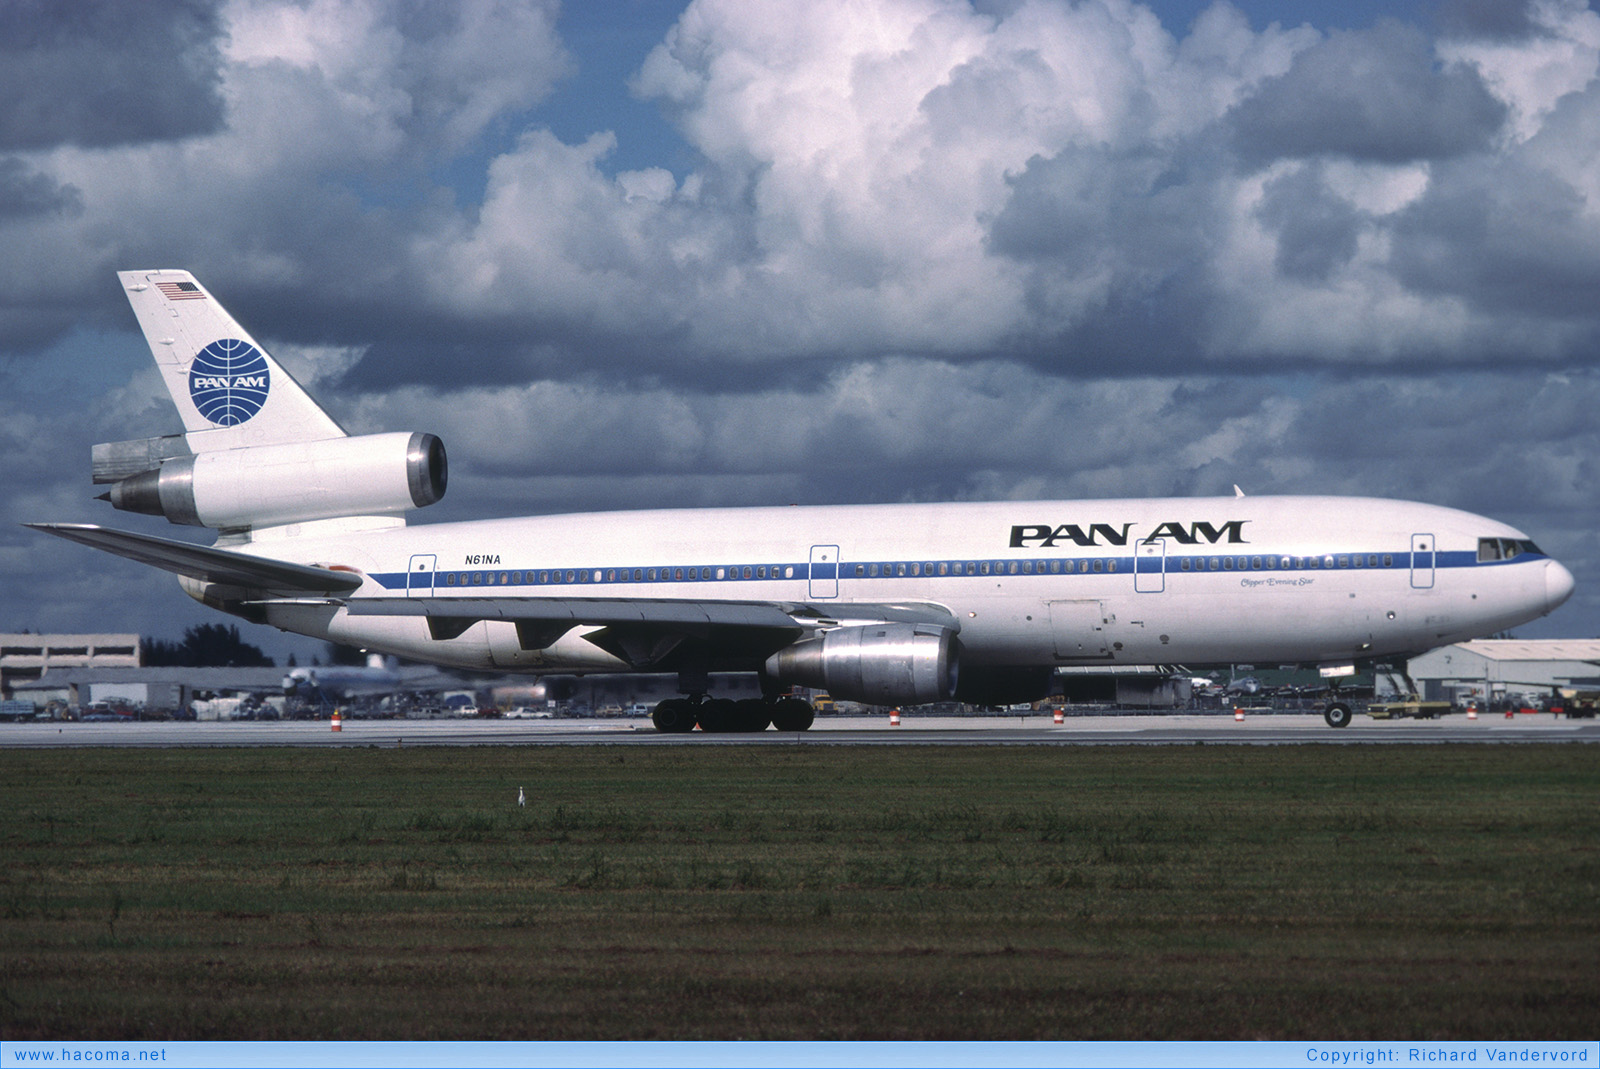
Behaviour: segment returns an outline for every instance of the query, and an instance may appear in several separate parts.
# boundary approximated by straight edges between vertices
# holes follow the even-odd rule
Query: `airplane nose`
[[[1546,596],[1546,613],[1551,612],[1565,602],[1573,592],[1575,585],[1575,579],[1569,570],[1557,561],[1551,560],[1546,562],[1545,578]]]

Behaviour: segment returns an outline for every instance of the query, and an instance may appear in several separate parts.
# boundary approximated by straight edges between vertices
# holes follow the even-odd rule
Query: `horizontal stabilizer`
[[[25,526],[200,581],[264,590],[272,594],[293,595],[317,594],[345,595],[360,587],[363,579],[357,574],[267,559],[226,550],[84,524],[50,523],[30,523]]]

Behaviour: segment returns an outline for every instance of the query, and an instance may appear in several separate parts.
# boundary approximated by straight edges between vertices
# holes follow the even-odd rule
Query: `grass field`
[[[0,751],[4,868],[0,891],[0,1017],[5,1038],[277,1039],[1507,1038],[1594,1039],[1600,1029],[1600,749],[1585,746],[1022,748],[794,747]]]

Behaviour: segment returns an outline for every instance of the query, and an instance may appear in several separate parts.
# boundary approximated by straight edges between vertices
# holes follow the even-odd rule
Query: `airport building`
[[[1498,700],[1510,695],[1547,696],[1554,689],[1600,690],[1600,640],[1506,640],[1475,640],[1440,648],[1410,661],[1408,669],[1424,700],[1451,700],[1461,703],[1469,699]]]
[[[35,691],[50,689],[49,677],[68,669],[136,668],[140,666],[140,636],[136,634],[54,634],[0,633],[0,695],[7,699],[15,697],[18,690]]]

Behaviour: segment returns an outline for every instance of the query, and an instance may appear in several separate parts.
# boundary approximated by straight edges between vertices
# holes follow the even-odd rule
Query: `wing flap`
[[[30,523],[25,526],[192,579],[293,596],[320,594],[331,596],[346,595],[360,587],[363,581],[358,574],[263,558],[226,550],[85,524]]]
[[[435,640],[455,639],[480,620],[513,621],[523,650],[547,649],[577,625],[600,628],[583,637],[638,668],[659,663],[686,641],[716,648],[723,654],[738,654],[758,661],[816,629],[872,622],[901,621],[928,623],[959,631],[959,623],[943,606],[927,603],[878,604],[864,603],[816,605],[767,602],[655,599],[477,597],[435,596],[406,598],[385,597],[355,598],[345,604],[351,616],[424,616]]]
[[[792,630],[798,635],[804,628],[776,603],[632,599],[492,598],[432,597],[412,598],[357,598],[347,603],[347,610],[352,616],[377,615],[425,616],[459,619],[524,621],[603,626],[641,624],[676,627],[730,626]]]

